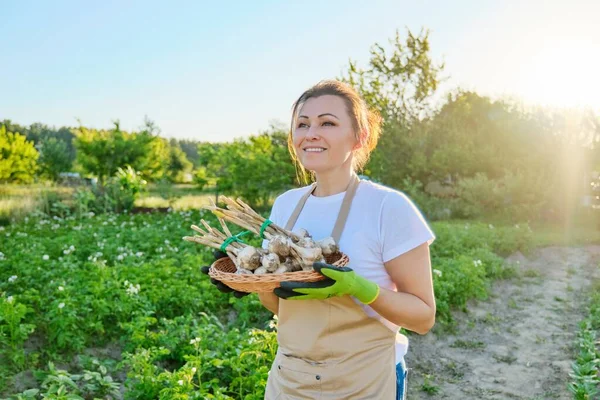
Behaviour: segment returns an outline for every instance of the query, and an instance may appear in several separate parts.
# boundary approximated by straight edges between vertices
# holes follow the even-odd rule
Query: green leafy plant
[[[0,352],[5,359],[9,360],[13,367],[17,370],[22,370],[25,365],[26,360],[23,345],[25,341],[34,330],[35,324],[22,323],[28,312],[27,307],[16,300],[14,296],[2,296],[0,299],[0,342],[2,345]]]

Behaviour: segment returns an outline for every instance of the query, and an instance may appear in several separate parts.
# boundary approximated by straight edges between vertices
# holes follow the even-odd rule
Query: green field
[[[33,388],[44,393],[65,392],[88,398],[105,396],[111,392],[130,398],[173,398],[175,392],[193,394],[190,398],[260,398],[276,347],[275,323],[253,294],[239,301],[217,292],[198,268],[210,261],[210,252],[203,247],[183,241],[182,236],[191,234],[190,225],[204,218],[214,223],[213,217],[203,211],[193,210],[143,215],[89,215],[83,219],[50,217],[40,213],[31,214],[19,223],[3,227],[0,263],[3,279],[0,285],[2,295],[0,391],[5,397]],[[464,308],[470,298],[485,299],[491,280],[511,276],[514,271],[501,257],[517,250],[526,252],[531,248],[534,236],[527,225],[503,227],[480,223],[433,223],[439,241],[432,249],[438,310],[437,330],[452,327],[451,310]]]
[[[187,185],[174,186],[171,204],[156,186],[151,186],[136,202],[137,207],[173,207],[167,211],[145,214],[86,214],[79,218],[68,214],[63,218],[42,213],[44,200],[55,195],[68,202],[73,188],[5,185],[0,190],[7,217],[0,229],[0,397],[19,398],[105,398],[147,399],[158,398],[179,398],[262,399],[268,371],[276,350],[276,319],[262,307],[255,295],[238,300],[217,291],[199,269],[211,261],[210,251],[202,246],[183,241],[182,237],[192,233],[190,226],[204,218],[212,224],[216,222],[212,214],[200,209],[214,193],[202,193]],[[438,238],[431,250],[437,308],[436,333],[452,332],[454,325],[453,312],[466,311],[469,300],[485,300],[494,280],[515,277],[516,269],[502,258],[518,251],[527,254],[536,247],[560,244],[573,245],[600,243],[600,235],[592,219],[587,225],[580,222],[569,227],[541,224],[464,221],[433,222],[432,227]],[[250,242],[258,246],[260,239],[252,238]]]

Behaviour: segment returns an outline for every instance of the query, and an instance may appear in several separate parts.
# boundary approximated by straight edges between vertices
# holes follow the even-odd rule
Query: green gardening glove
[[[314,282],[303,282],[285,281],[281,283],[281,287],[275,289],[274,292],[277,296],[283,299],[293,300],[304,299],[316,299],[321,300],[336,296],[352,295],[364,304],[369,304],[376,300],[380,291],[379,285],[360,276],[353,269],[346,267],[340,268],[324,263],[317,262],[313,264],[314,270],[325,276],[325,280]]]

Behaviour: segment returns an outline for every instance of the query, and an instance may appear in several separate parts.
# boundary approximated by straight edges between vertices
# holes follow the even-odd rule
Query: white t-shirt
[[[365,278],[377,283],[380,287],[395,291],[396,287],[385,269],[384,263],[426,242],[430,244],[434,241],[435,236],[421,213],[411,200],[401,192],[373,182],[362,180],[355,194],[339,244],[341,251],[349,256],[350,262],[348,266]],[[306,229],[316,241],[331,236],[345,193],[346,192],[324,197],[309,196],[292,231],[297,231],[301,228]],[[276,198],[269,219],[278,225],[284,227],[300,199],[310,187],[306,186],[301,188],[289,190]],[[396,361],[400,362],[408,350],[408,338],[398,333],[396,343]],[[379,320],[396,333],[399,327],[379,315],[369,306],[363,304],[355,299],[368,315]]]

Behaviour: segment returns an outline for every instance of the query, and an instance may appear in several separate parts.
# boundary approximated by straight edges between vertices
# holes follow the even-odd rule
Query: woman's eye
[[[331,122],[327,121],[323,123],[323,126],[335,126],[335,124]]]
[[[307,127],[307,124],[303,123],[299,123],[298,126],[298,128],[302,128]]]

